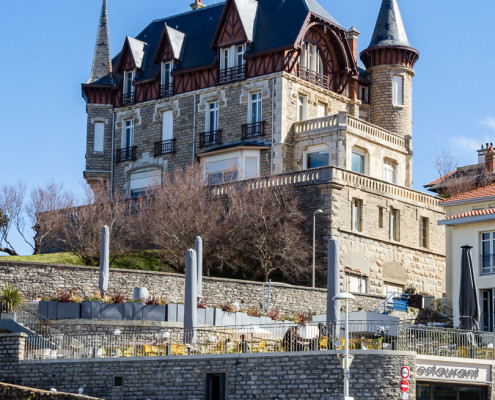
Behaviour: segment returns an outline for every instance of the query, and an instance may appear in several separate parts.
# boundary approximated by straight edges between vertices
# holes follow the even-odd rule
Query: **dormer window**
[[[299,63],[298,76],[303,79],[311,83],[329,90],[329,82],[328,77],[324,75],[324,63],[317,45],[307,42],[302,47],[299,59]]]
[[[171,74],[173,67],[173,62],[172,61],[168,62],[161,62],[161,97],[165,97],[173,95],[173,79]]]
[[[235,45],[228,47],[220,49],[220,67],[218,81],[220,83],[225,83],[245,79],[245,64],[244,55],[246,47],[244,43],[241,45]]]
[[[134,88],[133,82],[135,78],[135,70],[130,70],[132,71],[125,71],[124,73],[123,92],[123,103],[124,105],[129,104],[133,104],[135,99],[134,98],[135,86]]]

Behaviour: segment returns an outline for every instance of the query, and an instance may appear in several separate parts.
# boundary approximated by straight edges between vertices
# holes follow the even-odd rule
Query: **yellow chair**
[[[337,350],[343,350],[345,347],[345,339],[341,337],[339,337],[339,338],[341,345],[340,347],[337,347]]]
[[[318,340],[318,348],[321,350],[327,350],[329,349],[328,345],[329,339],[329,337],[320,337]]]
[[[215,354],[224,354],[224,342],[222,341],[218,343],[217,344],[215,348]]]
[[[380,350],[382,346],[383,338],[384,337],[381,337],[377,339],[371,339],[370,342],[368,349],[373,350]]]
[[[135,348],[134,346],[130,346],[124,350],[124,357],[134,357],[135,355]]]
[[[259,343],[255,344],[253,344],[252,351],[253,352],[266,352],[267,350],[266,346],[267,342],[267,340],[266,339],[262,339]]]
[[[171,354],[174,355],[185,355],[185,346],[183,345],[179,345],[175,343],[173,343],[171,347]]]
[[[457,353],[458,357],[465,358],[469,358],[469,353],[470,355],[469,348],[465,346],[458,346],[457,351]]]
[[[476,351],[476,358],[479,359],[493,359],[494,353],[494,349],[492,348],[477,348]]]

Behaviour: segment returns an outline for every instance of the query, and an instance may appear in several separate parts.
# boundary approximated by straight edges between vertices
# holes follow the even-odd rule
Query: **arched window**
[[[323,62],[318,47],[312,43],[307,42],[303,45],[302,49],[299,62],[301,67],[306,68],[306,69],[320,74],[324,74]]]

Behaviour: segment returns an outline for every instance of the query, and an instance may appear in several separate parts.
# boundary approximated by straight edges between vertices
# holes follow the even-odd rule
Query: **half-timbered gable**
[[[254,0],[227,0],[221,16],[219,24],[213,38],[212,47],[215,48],[228,46],[253,41],[254,27],[258,5],[258,1]]]

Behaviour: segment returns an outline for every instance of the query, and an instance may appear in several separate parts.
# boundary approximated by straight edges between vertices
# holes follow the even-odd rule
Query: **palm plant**
[[[14,287],[9,283],[3,288],[3,289],[0,293],[0,308],[3,312],[10,313],[14,312],[15,307],[21,303],[24,298],[20,290]]]

